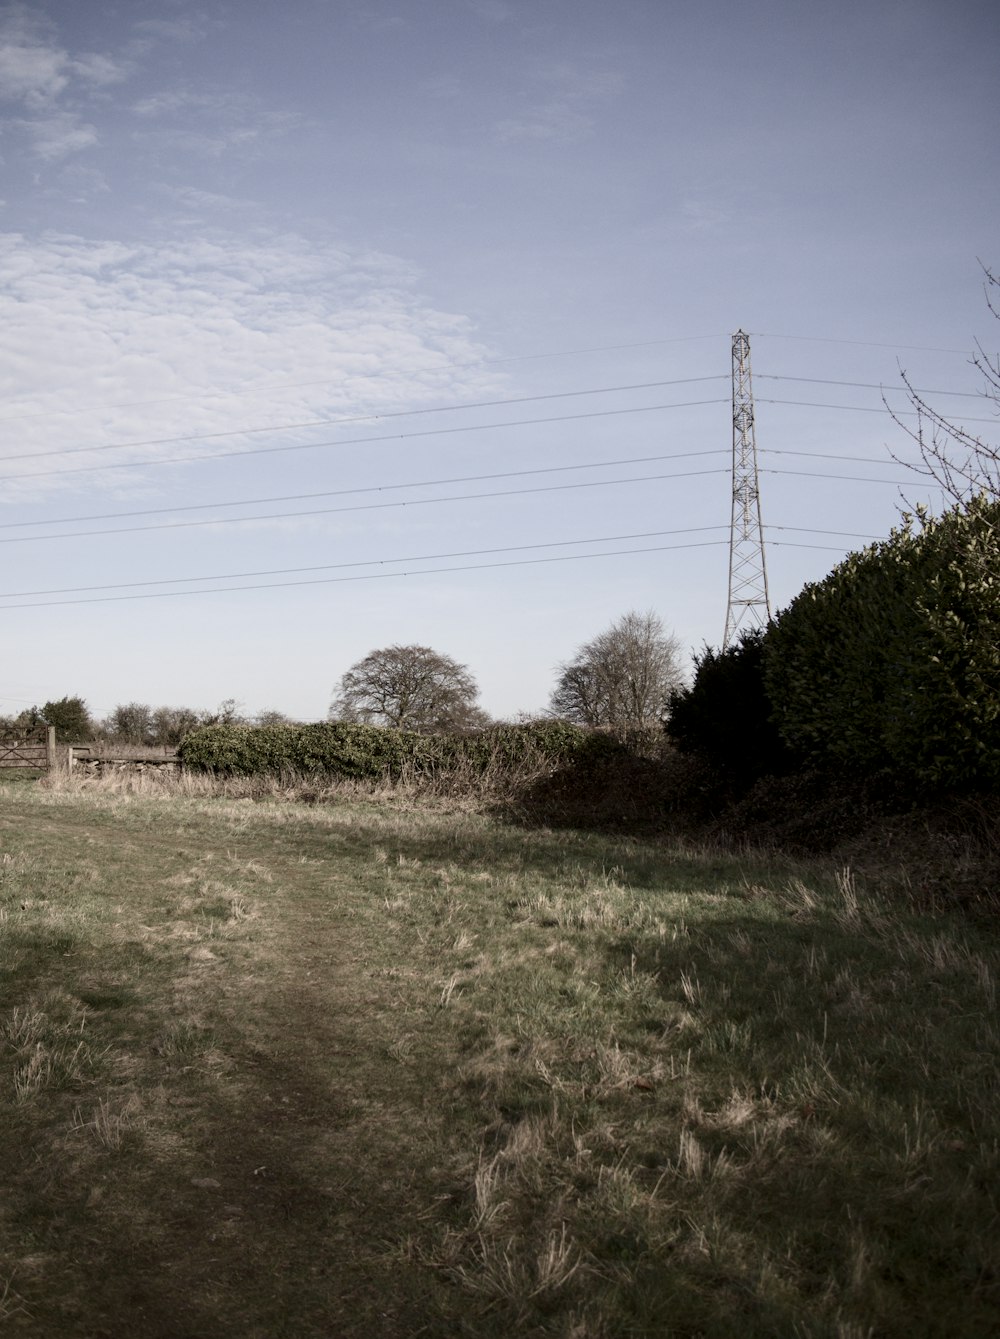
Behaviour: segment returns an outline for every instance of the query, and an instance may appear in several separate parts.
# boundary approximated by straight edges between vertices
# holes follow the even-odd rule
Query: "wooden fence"
[[[131,746],[102,742],[94,744],[57,745],[55,727],[42,727],[14,736],[0,736],[0,772],[7,769],[51,771],[58,767],[71,771],[78,765],[93,771],[100,771],[106,768],[133,768],[140,770],[150,767],[179,768],[179,761],[176,750],[163,746]]]
[[[17,736],[0,736],[0,769],[49,770],[55,767],[57,759],[56,742],[56,732],[54,727],[42,727]]]
[[[148,746],[123,745],[106,742],[92,744],[69,746],[64,764],[71,771],[78,766],[95,773],[108,769],[144,770],[148,768],[180,769],[180,762],[176,749],[165,746],[152,745]]]

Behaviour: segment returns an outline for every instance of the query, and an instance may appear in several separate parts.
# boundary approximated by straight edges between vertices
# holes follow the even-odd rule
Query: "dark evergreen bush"
[[[735,645],[719,652],[707,646],[695,659],[695,675],[692,685],[675,693],[670,700],[667,735],[681,752],[699,756],[726,779],[745,786],[760,776],[785,773],[794,761],[772,721],[772,705],[764,686],[763,671],[764,631],[746,631]]]

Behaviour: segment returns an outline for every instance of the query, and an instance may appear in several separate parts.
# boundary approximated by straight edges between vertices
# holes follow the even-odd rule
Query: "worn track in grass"
[[[449,1291],[432,1272],[404,1259],[399,1246],[406,1224],[450,1192],[446,1170],[423,1156],[450,1141],[422,1073],[387,1059],[402,1012],[416,1011],[437,1052],[447,1037],[432,1004],[400,989],[383,944],[372,945],[368,891],[342,881],[323,833],[258,844],[246,812],[220,825],[234,843],[228,852],[199,846],[202,837],[219,840],[219,823],[188,815],[178,824],[121,806],[111,815],[57,801],[47,806],[7,804],[0,826],[5,848],[25,864],[26,912],[61,914],[55,897],[85,871],[107,905],[109,892],[121,910],[103,918],[97,907],[84,912],[84,934],[7,994],[6,1010],[57,989],[73,995],[85,977],[87,1027],[116,1051],[90,1094],[86,1075],[21,1106],[25,1143],[5,1144],[0,1161],[25,1196],[14,1223],[5,1223],[8,1252],[22,1232],[20,1257],[6,1260],[9,1322],[22,1332],[42,1335],[257,1336],[448,1333]],[[138,1093],[143,1108],[126,1122],[122,1148],[63,1148],[79,1107],[95,1099],[124,1106]],[[196,922],[199,901],[220,902],[219,884],[252,905],[222,941]],[[189,1029],[185,1049],[157,1048],[164,1014]],[[107,1007],[100,989],[127,997],[121,1008]],[[131,968],[123,959],[123,945],[142,948]],[[183,909],[179,935],[176,902],[195,901]]]

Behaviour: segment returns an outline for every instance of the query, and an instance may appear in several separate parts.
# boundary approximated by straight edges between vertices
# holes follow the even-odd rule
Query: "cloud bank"
[[[421,298],[409,267],[394,257],[311,243],[299,235],[213,236],[139,245],[52,233],[36,238],[0,233],[0,411],[8,442],[0,472],[36,492],[66,487],[77,475],[32,478],[40,468],[59,470],[110,460],[109,455],[52,457],[48,453],[129,441],[284,425],[311,419],[457,401],[497,389],[497,379],[479,364],[485,355],[466,317],[434,308]],[[143,460],[177,452],[177,447],[145,446],[114,453],[113,460]]]

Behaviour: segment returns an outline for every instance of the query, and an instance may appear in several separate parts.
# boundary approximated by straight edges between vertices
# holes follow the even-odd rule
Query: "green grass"
[[[16,1334],[194,1336],[549,1335],[588,1339],[628,1336],[980,1336],[1000,1330],[996,980],[1000,964],[995,928],[957,916],[922,916],[840,871],[753,855],[503,826],[475,814],[362,800],[313,806],[214,798],[154,784],[146,795],[98,787],[65,790],[0,787],[0,1116],[8,1133],[0,1148],[0,1316]]]

